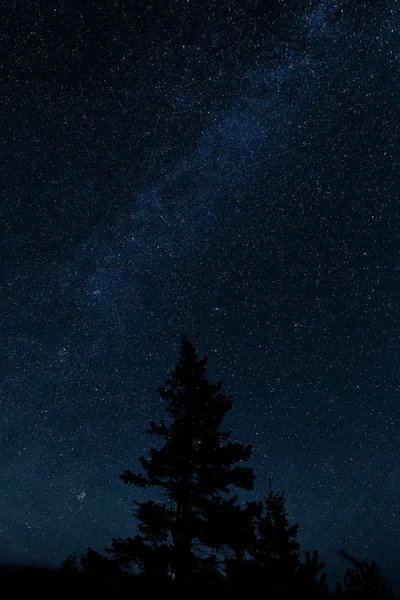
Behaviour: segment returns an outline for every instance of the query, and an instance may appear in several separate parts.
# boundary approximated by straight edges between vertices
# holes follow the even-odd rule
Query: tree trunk
[[[189,479],[182,481],[182,498],[179,511],[177,515],[177,525],[175,543],[175,580],[178,586],[183,585],[191,581],[192,569],[193,568],[192,541],[191,507],[190,498],[190,482]]]

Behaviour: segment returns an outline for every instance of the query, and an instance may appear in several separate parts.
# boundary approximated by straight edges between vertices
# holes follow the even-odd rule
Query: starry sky
[[[138,470],[138,455],[146,455],[153,439],[145,433],[150,420],[165,416],[157,390],[177,360],[181,336],[187,331],[201,356],[208,355],[210,380],[224,378],[224,392],[233,394],[233,409],[224,422],[236,441],[253,444],[253,466],[257,479],[251,499],[263,499],[272,470],[274,489],[285,489],[289,517],[300,524],[299,538],[303,550],[318,548],[330,574],[343,573],[346,565],[335,555],[341,547],[363,559],[376,559],[393,582],[399,576],[400,318],[399,119],[399,4],[394,0],[291,0],[207,1],[193,0],[81,2],[20,0],[3,5],[0,64],[0,218],[0,561],[58,566],[79,541],[82,552],[89,545],[100,551],[114,538],[136,534],[132,499],[147,500],[147,492],[123,484],[118,477],[127,468]]]

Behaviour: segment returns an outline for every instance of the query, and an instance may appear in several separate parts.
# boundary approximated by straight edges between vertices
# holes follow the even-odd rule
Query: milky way
[[[126,468],[138,469],[138,456],[147,453],[151,441],[145,433],[150,420],[163,417],[163,407],[155,391],[177,359],[180,336],[186,331],[201,355],[209,355],[210,378],[224,377],[224,389],[233,395],[233,410],[226,420],[238,442],[253,444],[257,499],[262,499],[272,470],[274,486],[287,492],[289,516],[299,523],[302,550],[317,548],[333,574],[344,572],[338,549],[380,562],[394,582],[396,578],[399,526],[399,282],[399,8],[396,2],[271,2],[268,11],[261,2],[220,2],[219,8],[177,0],[162,7],[139,1],[130,9],[115,1],[83,11],[72,2],[10,10],[3,36],[1,142],[0,328],[1,558],[6,561],[58,565],[78,544],[102,550],[115,537],[133,535],[136,525],[131,515],[133,492],[117,478]],[[148,498],[143,491],[135,490],[135,499]]]

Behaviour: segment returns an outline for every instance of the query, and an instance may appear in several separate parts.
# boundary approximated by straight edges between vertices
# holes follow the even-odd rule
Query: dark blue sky
[[[0,386],[0,464],[1,560],[57,565],[79,544],[102,550],[115,537],[133,535],[132,499],[148,497],[118,480],[125,468],[136,469],[152,440],[144,433],[150,420],[164,416],[156,390],[177,360],[180,337],[186,330],[201,355],[208,354],[211,378],[223,377],[225,391],[233,394],[233,409],[227,420],[236,440],[253,444],[257,499],[263,498],[271,469],[275,488],[287,491],[289,516],[299,523],[302,550],[318,548],[330,572],[345,572],[335,553],[342,547],[361,558],[376,559],[393,582],[398,577],[399,493],[400,286],[399,157],[399,7],[395,0],[368,2],[335,1],[279,2],[182,2],[96,2],[83,9],[78,2],[10,4],[1,41],[0,78],[1,87]]]

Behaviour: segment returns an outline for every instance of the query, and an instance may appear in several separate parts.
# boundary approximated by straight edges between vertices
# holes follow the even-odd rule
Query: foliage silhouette
[[[206,573],[217,578],[223,562],[217,558],[217,553],[233,543],[232,536],[236,520],[241,511],[236,495],[230,495],[230,486],[251,490],[255,477],[251,468],[237,464],[243,461],[248,461],[251,456],[251,445],[245,446],[229,441],[230,432],[220,430],[221,421],[232,406],[232,397],[221,393],[222,380],[212,385],[206,378],[207,357],[199,359],[192,343],[184,336],[181,341],[180,359],[162,387],[158,391],[166,405],[165,409],[170,418],[169,425],[162,419],[159,424],[151,420],[147,433],[161,437],[165,444],[159,449],[151,447],[149,451],[150,458],[139,457],[140,462],[146,474],[134,474],[127,469],[120,477],[126,483],[144,488],[157,486],[169,502],[135,502],[140,534],[133,538],[113,540],[112,547],[105,550],[113,554],[120,563],[126,565],[134,563],[150,576],[162,580],[174,579],[178,585],[201,578]]]
[[[382,574],[380,569],[375,561],[359,561],[344,550],[340,550],[339,554],[353,565],[346,569],[343,588],[339,582],[337,585],[337,596],[354,600],[382,600],[391,599],[394,597],[392,589],[388,581]]]
[[[62,571],[67,573],[71,573],[76,572],[80,569],[78,564],[77,559],[74,555],[70,554],[62,561],[62,562],[59,568]]]
[[[344,551],[339,552],[352,566],[345,571],[344,585],[337,584],[336,592],[329,592],[324,571],[325,563],[319,560],[318,551],[305,552],[305,561],[300,560],[300,545],[297,540],[298,524],[289,523],[284,492],[274,492],[270,481],[270,489],[263,502],[246,502],[244,507],[238,504],[238,498],[231,490],[231,486],[252,491],[255,477],[252,469],[239,464],[248,461],[252,453],[251,445],[246,446],[228,441],[231,433],[220,429],[223,418],[232,407],[231,397],[221,393],[222,381],[212,384],[206,378],[207,357],[199,359],[191,343],[185,335],[181,341],[179,361],[159,390],[169,420],[151,421],[147,434],[158,436],[161,448],[149,448],[149,459],[140,456],[139,461],[145,473],[134,474],[128,469],[120,477],[126,483],[141,487],[158,489],[165,500],[133,501],[140,532],[133,538],[113,539],[111,548],[105,548],[112,561],[89,547],[85,554],[69,554],[58,571],[63,591],[101,594],[105,592],[126,595],[132,592],[150,597],[188,592],[192,598],[204,598],[205,593],[212,597],[242,598],[258,589],[265,598],[307,598],[311,600],[386,600],[394,597],[391,588],[376,563],[359,561]],[[58,582],[48,573],[49,589],[56,591]],[[123,569],[135,565],[139,572],[134,575]]]
[[[327,598],[329,589],[326,582],[327,574],[319,572],[326,566],[324,562],[319,562],[318,551],[314,549],[313,551],[312,558],[309,551],[305,551],[305,563],[300,562],[297,575],[301,587],[309,600],[314,599],[320,599]]]
[[[305,564],[300,561],[300,545],[296,540],[298,532],[298,524],[289,524],[285,506],[285,499],[284,492],[273,492],[271,488],[263,503],[247,503],[248,514],[252,516],[254,526],[252,540],[248,545],[246,551],[237,553],[234,559],[226,559],[226,572],[229,579],[238,587],[245,588],[252,582],[268,592],[270,598],[286,597],[290,594],[306,594],[310,598],[326,598],[328,593],[328,587],[325,582],[326,578],[325,572],[317,579],[318,574],[325,564],[318,562],[318,552],[314,551],[312,559],[309,552],[305,552],[306,560]]]
[[[69,554],[62,562],[59,569],[65,573],[73,573],[79,571],[79,560],[81,556],[78,552],[79,543],[78,541],[76,548],[74,552]]]

